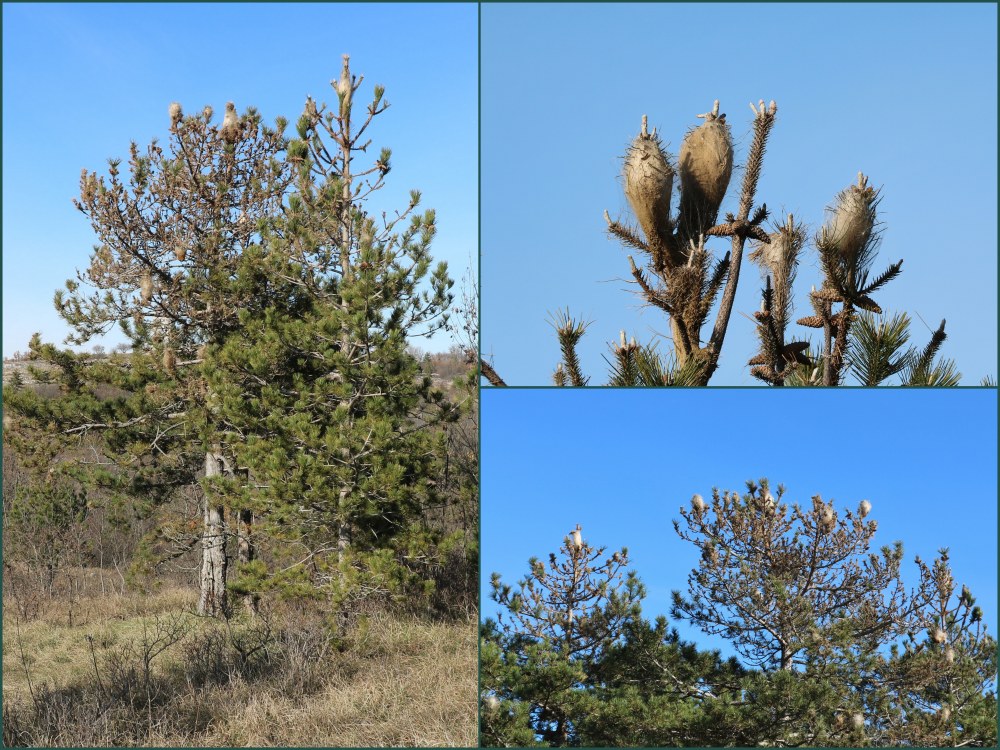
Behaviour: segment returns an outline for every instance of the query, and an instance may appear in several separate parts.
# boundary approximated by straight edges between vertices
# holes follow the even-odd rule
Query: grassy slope
[[[343,651],[329,650],[320,663],[304,664],[315,686],[305,692],[286,689],[295,667],[284,663],[282,677],[247,680],[234,675],[226,684],[195,688],[179,686],[176,697],[161,707],[174,717],[161,728],[156,722],[144,745],[264,746],[472,746],[476,744],[476,623],[431,623],[380,615],[367,619]],[[186,591],[168,590],[144,599],[110,597],[86,601],[77,607],[70,627],[65,606],[50,610],[28,623],[16,623],[13,606],[3,608],[3,702],[28,708],[30,701],[24,663],[36,689],[44,682],[54,688],[94,683],[88,635],[98,644],[117,646],[142,639],[143,623],[150,629],[157,619],[191,610],[193,600]],[[154,672],[164,673],[183,664],[183,640],[155,660]],[[217,626],[212,622],[186,615],[192,633]],[[73,744],[87,738],[69,735],[56,744]],[[194,718],[186,725],[175,717],[189,714]]]

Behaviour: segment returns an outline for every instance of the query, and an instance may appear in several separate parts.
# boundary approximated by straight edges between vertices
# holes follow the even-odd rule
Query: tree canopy
[[[746,493],[713,490],[710,502],[696,494],[674,525],[678,534],[701,550],[699,565],[688,575],[687,593],[675,591],[671,617],[728,640],[735,655],[729,658],[681,639],[663,615],[648,621],[641,611],[645,590],[635,571],[628,570],[627,548],[611,554],[572,534],[546,564],[535,558],[515,588],[493,575],[493,599],[499,606],[499,617],[481,625],[482,737],[487,745],[602,746],[993,746],[996,741],[996,644],[968,587],[954,581],[946,549],[931,563],[915,558],[917,584],[907,588],[900,573],[905,555],[900,542],[871,551],[877,526],[869,500],[841,509],[817,495],[806,505],[784,502],[785,489],[762,480],[747,483]]]

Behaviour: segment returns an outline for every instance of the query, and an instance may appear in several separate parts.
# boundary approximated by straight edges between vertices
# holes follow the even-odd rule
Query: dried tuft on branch
[[[238,140],[240,133],[239,117],[236,112],[234,103],[230,101],[226,103],[224,119],[221,127],[219,131],[220,136],[226,141],[230,143],[234,143]]]
[[[153,281],[150,273],[148,271],[143,274],[140,283],[140,298],[143,304],[148,304],[151,300],[153,296]]]
[[[725,119],[725,114],[719,114],[719,101],[715,100],[712,112],[698,116],[705,119],[704,123],[687,134],[682,143],[679,160],[681,187],[679,226],[683,238],[694,238],[704,233],[714,225],[732,175],[734,153],[730,128]]]
[[[821,243],[835,247],[848,260],[854,259],[870,239],[876,221],[875,208],[877,204],[877,191],[867,185],[867,177],[859,172],[858,182],[840,193],[830,219],[821,231]]]
[[[674,175],[668,156],[663,150],[659,138],[646,132],[646,119],[644,115],[642,130],[629,147],[623,167],[624,192],[646,238],[647,243],[658,243],[671,232],[670,207]]]

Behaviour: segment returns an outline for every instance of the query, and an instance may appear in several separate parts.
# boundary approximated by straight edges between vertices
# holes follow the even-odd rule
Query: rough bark
[[[499,387],[503,387],[507,385],[499,375],[487,361],[481,358],[480,359],[480,370],[482,375],[487,378],[491,385]]]
[[[224,613],[227,607],[226,592],[226,548],[225,515],[224,506],[214,504],[211,492],[205,492],[204,523],[202,542],[202,567],[198,611],[200,615],[217,616]],[[224,462],[221,455],[212,451],[206,451],[205,478],[222,475],[224,468]]]

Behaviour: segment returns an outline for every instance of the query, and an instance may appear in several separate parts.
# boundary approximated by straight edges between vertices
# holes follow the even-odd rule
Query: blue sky
[[[687,575],[699,560],[695,546],[678,538],[671,524],[695,492],[710,498],[712,488],[744,491],[746,480],[764,477],[786,486],[785,502],[809,503],[814,493],[854,510],[862,499],[870,500],[878,527],[874,542],[877,548],[901,539],[905,549],[904,580],[916,584],[915,554],[930,562],[941,547],[949,547],[956,582],[968,584],[985,613],[991,633],[997,632],[997,391],[990,389],[935,390],[763,391],[750,398],[746,390],[490,389],[482,393],[482,615],[495,617],[496,605],[489,597],[489,576],[496,570],[511,584],[527,573],[527,559],[557,551],[569,530],[579,523],[588,542],[614,550],[627,545],[634,567],[647,586],[646,615],[669,614],[671,590],[686,590]],[[725,642],[673,621],[682,635],[704,647],[724,648]]]
[[[596,385],[607,381],[604,355],[622,327],[644,343],[670,332],[663,315],[641,307],[631,288],[625,249],[607,234],[603,214],[632,219],[620,185],[621,158],[646,113],[674,155],[686,131],[719,99],[734,134],[737,167],[744,161],[752,133],[750,101],[775,99],[779,109],[757,195],[776,216],[789,211],[816,231],[837,194],[863,170],[883,192],[880,215],[885,229],[877,271],[904,257],[903,274],[875,296],[884,309],[911,313],[913,341],[925,344],[933,328],[946,317],[949,338],[941,354],[955,359],[968,386],[997,373],[997,9],[995,4],[645,4],[484,4],[482,10],[482,348],[509,384],[548,385],[560,351],[547,317],[562,308],[594,322],[579,348],[582,364]],[[715,385],[756,385],[744,363],[756,350],[751,313],[759,307],[760,273],[744,259],[740,286]],[[809,247],[798,270],[796,317],[812,313],[804,294],[820,277],[814,248]],[[735,172],[723,211],[735,210],[741,172]],[[729,240],[709,242],[721,256]]]
[[[108,157],[127,157],[130,139],[144,145],[155,137],[167,142],[169,103],[179,101],[190,112],[211,104],[220,118],[227,100],[234,100],[239,111],[255,105],[270,124],[280,114],[295,122],[308,94],[322,101],[337,102],[329,81],[339,75],[342,53],[351,53],[352,72],[366,76],[358,96],[368,101],[374,84],[384,84],[391,108],[372,125],[373,157],[383,145],[393,149],[393,169],[371,208],[390,211],[405,207],[411,188],[423,191],[423,207],[437,209],[439,232],[432,250],[436,259],[448,261],[452,276],[459,282],[477,251],[477,9],[475,4],[399,5],[367,4],[4,4],[3,15],[3,353],[26,349],[30,334],[40,329],[46,340],[61,342],[67,330],[52,308],[53,292],[87,262],[95,240],[87,219],[72,207],[82,168],[106,173]],[[432,342],[416,342],[427,349],[447,349],[451,341],[442,335]]]

